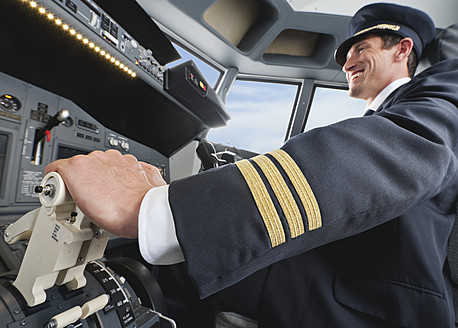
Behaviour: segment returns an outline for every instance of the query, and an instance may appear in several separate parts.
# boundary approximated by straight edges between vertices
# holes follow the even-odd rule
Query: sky
[[[231,117],[231,119],[226,127],[211,130],[207,138],[209,140],[253,151],[260,153],[264,153],[278,148],[283,144],[296,95],[298,87],[295,85],[286,85],[248,81],[236,81],[228,95],[226,105]]]
[[[320,87],[321,88],[316,88],[309,116],[305,128],[305,132],[313,128],[331,124],[342,120],[348,118],[361,116],[364,114],[366,103],[364,100],[349,98],[347,90],[335,89]]]

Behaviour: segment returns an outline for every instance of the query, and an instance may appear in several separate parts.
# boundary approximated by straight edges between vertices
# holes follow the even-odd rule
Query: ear
[[[407,60],[413,48],[413,41],[411,38],[405,37],[407,38],[402,39],[397,45],[396,59],[399,61]]]

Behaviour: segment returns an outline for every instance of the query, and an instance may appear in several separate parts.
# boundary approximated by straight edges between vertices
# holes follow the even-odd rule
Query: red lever
[[[51,134],[49,130],[45,130],[44,134],[46,135],[46,141],[49,142],[51,141]]]

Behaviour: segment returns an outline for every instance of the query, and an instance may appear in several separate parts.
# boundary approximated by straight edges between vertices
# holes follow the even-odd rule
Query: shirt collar
[[[404,77],[394,81],[382,90],[374,99],[370,104],[366,106],[366,110],[370,109],[376,111],[389,95],[399,87],[407,83],[412,79],[408,77]]]

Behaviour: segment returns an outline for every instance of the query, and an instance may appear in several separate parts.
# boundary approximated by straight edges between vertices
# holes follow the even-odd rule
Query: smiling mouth
[[[358,71],[354,73],[353,73],[350,78],[350,82],[352,82],[358,78],[363,74],[363,71]]]

